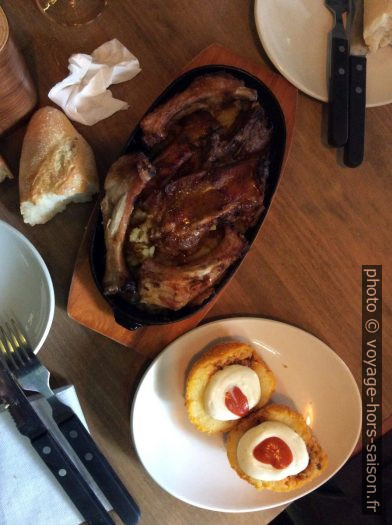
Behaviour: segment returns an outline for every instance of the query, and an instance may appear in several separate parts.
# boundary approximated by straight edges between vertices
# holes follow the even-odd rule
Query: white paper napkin
[[[72,55],[69,59],[69,76],[57,84],[50,90],[48,97],[54,102],[59,105],[70,119],[87,125],[91,125],[110,116],[119,110],[126,109],[130,106],[126,102],[113,98],[111,91],[107,89],[110,85],[120,83],[132,79],[141,71],[138,59],[125,47],[116,38],[97,48],[91,55],[80,53]]]
[[[0,525],[46,525],[50,524],[65,525],[76,525],[85,521],[82,517],[40,457],[36,453],[29,440],[18,432],[9,413],[5,411],[0,414]],[[77,466],[82,470],[91,487],[107,509],[111,508],[107,501],[85,470],[57,427],[50,418],[51,410],[48,404],[42,399],[38,399],[33,402],[39,414],[58,440],[67,450]],[[70,386],[57,391],[59,398],[73,409],[87,429],[87,426],[74,387]]]

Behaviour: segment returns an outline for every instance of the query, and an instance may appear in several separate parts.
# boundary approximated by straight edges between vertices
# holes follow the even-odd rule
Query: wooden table
[[[209,314],[209,319],[230,314],[255,315],[276,319],[296,325],[321,338],[343,358],[360,384],[361,366],[361,264],[384,264],[384,330],[384,383],[383,418],[392,414],[392,371],[391,274],[388,270],[391,253],[390,227],[392,216],[391,198],[392,190],[392,106],[370,109],[367,114],[366,160],[359,169],[343,168],[334,151],[325,146],[324,105],[300,94],[292,147],[283,178],[269,215],[247,260]],[[102,178],[142,114],[163,88],[194,55],[213,42],[221,43],[247,58],[272,68],[257,38],[253,16],[253,2],[242,0],[165,0],[112,0],[102,16],[95,22],[79,29],[67,29],[51,23],[36,9],[33,0],[1,1],[39,90],[40,105],[48,104],[47,94],[52,85],[66,76],[68,56],[75,52],[89,52],[115,36],[139,58],[143,71],[133,80],[113,87],[113,95],[129,102],[130,108],[92,127],[76,126],[94,148]],[[67,317],[66,304],[75,258],[92,205],[73,205],[45,225],[33,227],[24,224],[19,213],[17,181],[7,181],[0,187],[0,218],[15,226],[34,243],[49,267],[56,292],[56,311],[52,330],[39,356],[57,376],[75,385],[92,434],[140,504],[143,524],[237,524],[266,523],[277,511],[235,515],[215,513],[198,509],[176,500],[155,484],[139,463],[130,441],[129,414],[132,393],[149,361],[135,349],[127,349],[75,323]],[[24,127],[0,140],[0,150],[16,175]]]

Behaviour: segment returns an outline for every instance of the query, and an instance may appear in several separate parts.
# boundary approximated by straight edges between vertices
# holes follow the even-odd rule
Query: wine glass
[[[76,26],[86,24],[91,22],[99,16],[109,0],[35,0],[39,8],[47,17],[56,22],[68,26]]]

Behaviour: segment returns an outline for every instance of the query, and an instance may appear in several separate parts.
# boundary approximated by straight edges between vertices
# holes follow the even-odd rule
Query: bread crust
[[[267,489],[278,492],[285,492],[297,489],[316,477],[325,469],[328,463],[328,459],[326,454],[322,449],[302,415],[286,406],[277,404],[272,404],[251,414],[246,418],[240,421],[228,434],[226,444],[228,458],[231,466],[241,478],[251,484],[258,490],[262,490]],[[246,474],[239,466],[237,456],[237,451],[238,443],[240,439],[246,431],[265,421],[276,421],[286,424],[301,436],[305,443],[309,454],[309,462],[307,467],[301,472],[296,475],[290,476],[278,481],[264,481],[258,480]]]
[[[49,196],[70,197],[77,195],[78,201],[87,200],[99,190],[98,177],[94,157],[91,147],[77,131],[65,115],[54,107],[45,107],[38,110],[30,120],[23,143],[19,173],[19,188],[21,205],[28,203],[34,206],[39,206],[41,199]]]
[[[253,410],[257,410],[268,402],[275,388],[276,381],[272,372],[264,362],[257,354],[250,345],[240,342],[230,342],[216,345],[202,355],[192,367],[188,375],[186,386],[185,403],[190,421],[195,425],[198,430],[212,434],[230,431],[238,422],[238,420],[228,421],[218,421],[209,416],[205,410],[204,405],[204,393],[210,378],[216,372],[226,366],[234,364],[242,364],[250,367],[256,372],[259,378],[261,386],[261,397],[259,402]]]
[[[364,29],[363,33],[365,42],[372,52],[376,51],[381,47],[383,47],[392,43],[392,32],[391,28],[392,24],[392,0],[372,0],[364,2]]]

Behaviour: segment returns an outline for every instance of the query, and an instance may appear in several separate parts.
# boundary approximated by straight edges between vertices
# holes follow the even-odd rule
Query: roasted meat
[[[207,166],[216,164],[227,163],[246,158],[250,155],[262,152],[270,140],[271,130],[267,122],[263,108],[257,103],[253,103],[250,109],[242,113],[228,131],[222,129],[215,132],[211,135],[210,148],[205,163]]]
[[[112,294],[118,292],[126,283],[129,275],[124,256],[124,243],[130,217],[133,211],[135,201],[155,171],[145,155],[139,154],[121,156],[111,167],[105,181],[105,196],[101,204],[101,208],[105,233],[106,259],[104,282],[104,290],[106,294]]]
[[[143,200],[147,201],[150,195],[152,195],[170,181],[187,173],[192,173],[200,168],[204,159],[203,153],[207,141],[213,131],[219,128],[219,123],[211,114],[206,111],[198,111],[182,119],[181,126],[174,135],[172,139],[167,145],[154,159],[154,165],[156,169],[156,175],[147,186],[143,194]]]
[[[166,138],[170,125],[186,115],[201,109],[210,109],[217,106],[227,100],[243,99],[250,100],[257,100],[257,92],[244,86],[243,82],[230,75],[223,73],[218,74],[204,75],[195,79],[186,90],[172,97],[169,101],[155,109],[142,120],[140,124],[144,134],[144,141],[148,146],[152,146],[160,142]]]
[[[263,109],[257,100],[257,92],[244,86],[243,82],[230,75],[223,73],[197,77],[183,92],[176,95],[150,113],[141,122],[144,142],[149,146],[146,156],[140,153],[123,157],[113,165],[106,179],[105,188],[106,194],[102,204],[107,252],[104,285],[106,293],[129,292],[126,299],[142,308],[178,310],[190,304],[199,304],[209,297],[230,266],[243,255],[248,245],[246,239],[249,229],[256,224],[264,208],[263,204],[268,163],[267,159],[271,130]]]
[[[151,235],[152,241],[158,245],[159,251],[174,256],[191,251],[198,245],[205,232],[216,226],[219,221],[233,225],[239,217],[250,226],[254,223],[258,215],[263,198],[263,191],[257,178],[258,157],[253,157],[248,160],[186,176],[166,185],[163,190],[155,195],[155,200],[149,199],[148,205],[145,209],[156,225]]]
[[[198,298],[201,294],[203,299],[211,294],[213,285],[218,281],[228,267],[243,254],[246,244],[242,237],[227,227],[221,241],[213,251],[188,264],[177,266],[164,264],[149,258],[141,265],[139,275],[139,292],[140,302],[149,305],[153,305],[174,310],[178,310],[191,302],[199,302]]]

